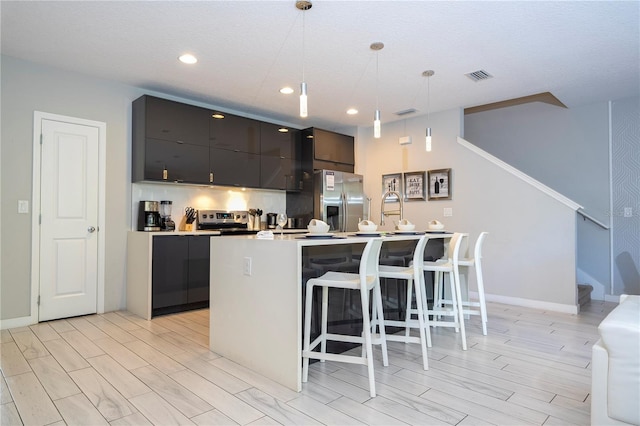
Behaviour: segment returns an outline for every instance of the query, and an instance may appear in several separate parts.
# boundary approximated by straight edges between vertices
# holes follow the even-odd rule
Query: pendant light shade
[[[374,115],[374,138],[379,139],[381,136],[381,124],[380,120],[381,114],[379,109],[378,88],[379,71],[378,62],[378,52],[384,48],[384,44],[381,42],[375,42],[370,45],[370,49],[376,51],[376,109]]]
[[[427,124],[428,126],[426,130],[425,148],[427,152],[432,152],[432,140],[430,122],[429,118],[430,108],[430,77],[436,73],[432,70],[427,70],[422,73],[423,77],[427,77]]]
[[[307,85],[305,81],[305,16],[304,12],[308,10],[312,7],[311,1],[296,1],[295,5],[297,9],[301,10],[303,12],[302,17],[302,81],[300,87],[300,109],[299,113],[300,117],[305,118],[308,116],[307,91]]]
[[[308,116],[307,99],[307,84],[304,82],[301,83],[300,100],[300,117],[304,118]]]
[[[374,138],[380,138],[381,136],[380,114],[380,111],[376,110],[374,114]]]

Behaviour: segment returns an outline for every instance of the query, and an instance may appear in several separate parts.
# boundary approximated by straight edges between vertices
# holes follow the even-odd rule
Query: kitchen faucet
[[[403,201],[401,196],[399,192],[395,191],[389,190],[382,196],[381,205],[381,219],[380,224],[382,227],[385,223],[384,220],[385,216],[399,215],[401,221],[403,218]],[[385,211],[384,208],[385,204],[385,200],[391,195],[395,195],[399,202],[399,210]]]

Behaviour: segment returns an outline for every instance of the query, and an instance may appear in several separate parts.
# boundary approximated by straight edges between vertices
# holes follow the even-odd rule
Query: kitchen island
[[[278,235],[273,239],[260,239],[254,236],[237,236],[222,238],[211,238],[210,317],[210,349],[215,352],[293,390],[301,391],[302,314],[303,251],[314,247],[343,248],[347,245],[353,245],[355,254],[369,239],[346,233],[325,239],[307,238],[303,235],[286,235],[282,238]],[[383,236],[385,243],[395,241],[408,241],[415,244],[421,235],[408,234]],[[452,234],[429,234],[431,239],[448,239]]]

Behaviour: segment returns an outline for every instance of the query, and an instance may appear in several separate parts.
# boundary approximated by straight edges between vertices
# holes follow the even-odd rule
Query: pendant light
[[[436,73],[432,70],[427,70],[422,73],[423,77],[427,77],[427,123],[428,127],[426,129],[426,138],[425,142],[427,147],[425,147],[427,152],[431,152],[432,148],[432,140],[430,122],[429,118],[430,108],[430,77]]]
[[[308,10],[312,7],[311,1],[304,1],[300,0],[295,3],[296,8],[303,12],[302,17],[302,81],[300,87],[300,117],[305,118],[308,116],[307,99],[307,85],[305,81],[305,16],[304,12]]]
[[[376,109],[374,115],[374,138],[379,139],[381,136],[381,127],[380,118],[381,116],[379,108],[379,93],[378,86],[379,72],[378,59],[379,51],[384,48],[384,44],[381,42],[375,42],[370,45],[370,49],[376,52]]]

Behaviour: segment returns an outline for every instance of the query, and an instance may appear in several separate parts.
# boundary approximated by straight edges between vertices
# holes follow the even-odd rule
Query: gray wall
[[[610,224],[609,209],[610,190],[609,167],[609,121],[608,102],[566,109],[542,103],[532,103],[466,115],[464,122],[464,137],[469,141],[582,205],[587,213],[605,224]],[[589,221],[580,220],[577,225],[577,267],[596,289],[594,296],[601,298],[609,290],[611,280],[609,232]]]
[[[105,307],[107,311],[122,308],[125,303],[125,262],[126,232],[129,227],[130,179],[130,127],[131,101],[142,94],[141,90],[107,81],[44,67],[3,56],[1,64],[1,84],[2,156],[1,173],[2,193],[1,254],[2,270],[0,295],[1,305],[1,319],[19,318],[31,315],[30,289],[31,235],[31,207],[28,215],[17,213],[17,199],[32,200],[33,118],[34,110],[98,121],[107,122],[106,165],[106,206],[105,229],[101,234],[105,239],[106,250],[105,269]]]
[[[613,265],[613,284],[614,294],[640,294],[640,138],[640,96],[616,101],[612,103],[612,148],[611,152],[612,174]],[[632,217],[624,217],[624,207],[632,207]]]
[[[1,60],[1,160],[0,253],[0,320],[30,316],[31,215],[17,214],[17,199],[31,200],[32,182],[33,111],[40,111],[107,122],[106,171],[106,228],[103,234],[106,240],[105,310],[113,310],[125,307],[125,284],[126,234],[130,227],[130,139],[131,101],[144,93],[153,92],[108,81],[46,67],[4,56]],[[454,150],[443,154],[435,147],[433,155],[427,155],[419,148],[424,130],[420,117],[411,121],[415,151],[397,146],[397,138],[405,134],[402,120],[384,128],[383,143],[367,137],[369,129],[358,129],[357,163],[362,164],[374,200],[379,197],[380,175],[386,172],[424,170],[445,167],[454,167],[453,183],[466,174],[466,194],[479,197],[488,195],[480,184],[482,176],[473,167],[486,167],[473,159],[473,155],[451,147],[460,133],[461,121],[458,111],[433,116],[441,122],[441,130],[434,129],[434,145],[446,134],[447,146]],[[553,203],[549,206],[545,197],[532,196],[538,203],[526,202],[527,212],[526,220],[515,220],[523,215],[507,216],[512,234],[499,227],[495,227],[493,239],[501,247],[515,247],[513,239],[519,227],[531,230],[538,218],[546,217],[540,206],[545,206],[556,215],[565,215]],[[488,284],[488,291],[509,296],[571,304],[573,296],[569,290],[538,288],[515,281],[496,286]],[[447,222],[458,229],[470,230],[474,239],[484,223],[499,213],[488,208],[475,220],[473,205],[456,204],[455,216]],[[448,202],[415,203],[408,206],[408,212],[421,220],[442,219],[442,209]],[[562,218],[559,232],[564,235],[560,259],[570,258],[573,254],[564,252],[570,225]],[[500,197],[499,209],[517,209],[522,206],[494,192],[490,197]],[[550,271],[556,270],[557,252],[546,250],[544,261]],[[508,188],[515,193],[527,190],[512,182]],[[535,243],[531,250],[541,250],[538,234],[534,234]],[[368,151],[368,146],[380,146],[391,151]],[[454,203],[462,202],[463,192],[455,195]],[[502,180],[501,174],[491,169],[487,172]],[[549,128],[546,133],[551,139],[554,130]],[[567,161],[567,168],[571,168],[575,161]],[[491,205],[491,199],[484,198],[486,206]],[[546,233],[557,229],[544,227]],[[555,278],[566,276],[561,271]],[[165,96],[177,100],[181,98]]]
[[[2,55],[1,60],[1,161],[0,178],[2,201],[0,208],[0,260],[2,267],[0,273],[0,320],[30,317],[31,299],[31,214],[17,214],[17,200],[32,200],[33,122],[34,110],[107,123],[106,162],[106,228],[100,233],[105,239],[105,311],[123,309],[126,305],[126,235],[131,226],[130,146],[131,142],[131,102],[143,94],[150,94],[211,108],[223,108],[232,113],[236,111],[217,105],[207,105],[177,97],[79,74],[42,66]]]

